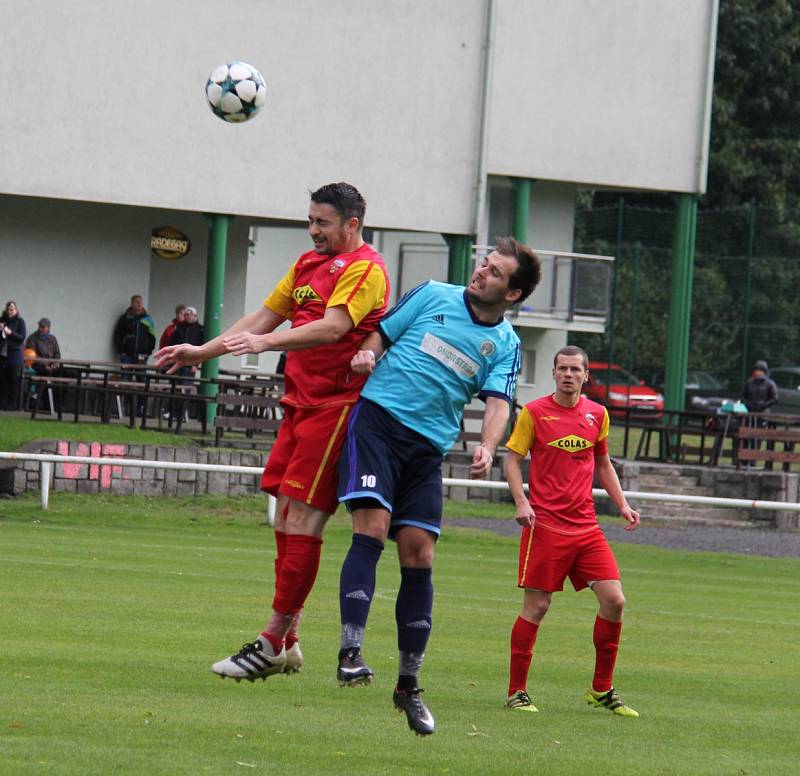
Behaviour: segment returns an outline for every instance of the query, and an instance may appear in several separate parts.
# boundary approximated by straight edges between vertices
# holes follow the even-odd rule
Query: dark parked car
[[[800,366],[782,366],[770,370],[769,377],[776,383],[778,390],[778,403],[771,408],[772,412],[778,414],[800,414]]]
[[[721,407],[726,399],[737,398],[737,392],[730,391],[725,384],[712,374],[704,370],[688,369],[685,387],[686,391],[685,408],[691,410],[714,412]],[[652,376],[651,383],[654,387],[663,392],[664,386],[664,372],[657,372]]]

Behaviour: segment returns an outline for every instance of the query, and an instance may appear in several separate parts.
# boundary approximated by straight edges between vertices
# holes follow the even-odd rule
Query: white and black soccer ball
[[[263,77],[257,69],[244,62],[236,61],[215,68],[209,77],[206,86],[206,95],[209,106],[215,115],[228,122],[244,122],[254,117],[265,103],[266,97],[266,85]]]

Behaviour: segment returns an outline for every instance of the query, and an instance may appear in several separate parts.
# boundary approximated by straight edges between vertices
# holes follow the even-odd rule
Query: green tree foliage
[[[786,0],[721,0],[720,5],[716,56],[708,187],[704,205],[708,207],[726,207],[740,205],[754,196],[761,206],[781,211],[800,207],[800,142],[798,134],[800,123],[800,19],[797,2]]]
[[[715,372],[737,391],[744,374],[757,358],[766,358],[772,365],[800,363],[800,174],[800,4],[796,0],[720,0],[707,194],[700,200],[692,302],[689,366]],[[670,195],[649,193],[625,194],[621,233],[619,192],[583,192],[579,200],[575,239],[576,250],[617,255],[613,329],[602,335],[575,334],[569,339],[604,360],[608,357],[642,374],[662,369],[666,355],[666,323],[669,307],[671,250],[674,216]]]

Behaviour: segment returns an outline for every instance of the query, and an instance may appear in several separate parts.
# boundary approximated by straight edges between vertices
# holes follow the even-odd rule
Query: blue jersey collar
[[[493,322],[484,322],[477,318],[469,301],[466,286],[463,292],[463,301],[473,323],[480,326],[489,327],[494,327],[500,324],[504,320],[504,316],[501,315],[497,321]]]

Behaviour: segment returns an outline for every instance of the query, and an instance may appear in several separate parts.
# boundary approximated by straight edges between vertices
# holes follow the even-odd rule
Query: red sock
[[[276,529],[274,533],[276,545],[276,557],[274,563],[275,579],[275,583],[277,587],[277,581],[280,576],[281,567],[286,553],[286,540],[287,534],[284,532]]]
[[[511,648],[510,675],[508,695],[510,696],[517,691],[526,689],[527,678],[539,625],[524,619],[520,616],[515,621],[511,634]]]
[[[613,685],[612,678],[618,651],[622,622],[614,622],[603,619],[598,615],[595,621],[593,639],[596,651],[596,659],[594,676],[592,682],[592,689],[596,692],[605,692],[611,689]]]
[[[276,580],[275,595],[273,601],[273,610],[287,614],[295,614],[301,610],[314,584],[320,563],[322,539],[318,536],[286,534],[286,552],[281,565],[279,576]]]
[[[302,610],[296,614],[295,614],[289,630],[285,638],[285,645],[287,650],[291,648],[299,639],[298,632],[299,624],[302,614]]]
[[[273,649],[273,654],[278,655],[281,651],[284,645],[284,640],[279,636],[273,633],[269,632],[266,629],[260,633],[261,636],[269,641]]]

